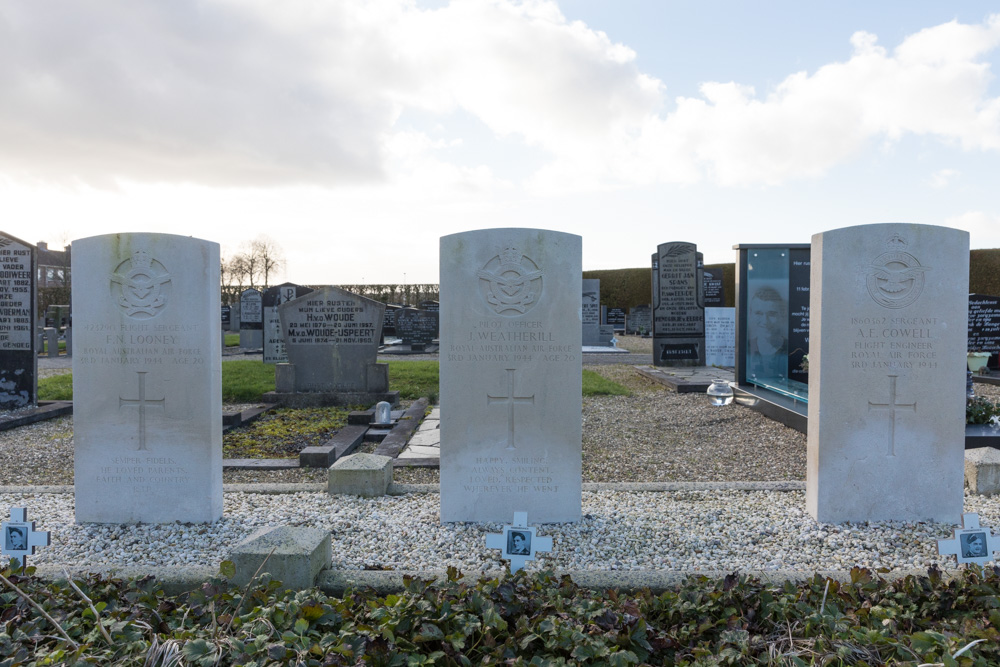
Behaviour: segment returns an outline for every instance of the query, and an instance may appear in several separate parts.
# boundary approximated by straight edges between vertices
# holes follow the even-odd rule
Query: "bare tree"
[[[271,275],[284,267],[285,261],[282,249],[276,241],[265,235],[261,235],[249,243],[250,254],[253,258],[253,268],[262,282],[262,287],[267,288],[270,284]]]

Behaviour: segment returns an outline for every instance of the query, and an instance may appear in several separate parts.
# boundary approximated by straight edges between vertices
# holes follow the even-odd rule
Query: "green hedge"
[[[601,304],[610,307],[619,307],[627,310],[635,306],[646,304],[652,306],[652,284],[651,267],[610,270],[583,271],[583,279],[601,279],[600,291],[601,295]],[[735,304],[735,263],[706,265],[705,269],[712,270],[721,269],[723,273],[723,281],[725,296],[725,306],[732,308]]]
[[[995,296],[1000,296],[1000,249],[982,249],[970,251],[970,293],[981,294]]]

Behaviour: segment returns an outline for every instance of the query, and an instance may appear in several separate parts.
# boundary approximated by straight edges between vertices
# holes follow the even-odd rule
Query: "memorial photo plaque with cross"
[[[1000,550],[1000,539],[993,535],[990,528],[980,526],[978,514],[970,513],[962,515],[962,527],[954,530],[953,538],[937,541],[939,555],[955,555],[959,564],[966,563],[974,563],[980,565],[984,565],[994,559],[993,553]]]
[[[10,511],[11,520],[0,523],[0,552],[4,557],[5,564],[11,558],[15,559],[22,568],[26,566],[28,555],[34,554],[37,547],[50,545],[50,533],[46,531],[35,531],[35,521],[26,521],[26,507],[12,507]]]
[[[515,512],[512,524],[504,527],[503,532],[498,534],[486,534],[486,548],[501,549],[501,558],[510,561],[510,569],[511,575],[522,569],[527,561],[535,559],[536,552],[551,551],[553,546],[553,542],[551,537],[536,536],[536,528],[527,526],[527,512]]]

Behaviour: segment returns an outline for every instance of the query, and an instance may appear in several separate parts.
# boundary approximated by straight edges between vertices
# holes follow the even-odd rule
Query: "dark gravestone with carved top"
[[[284,339],[278,314],[278,306],[313,291],[312,288],[290,283],[283,284],[267,288],[262,295],[263,323],[263,363],[274,364],[287,362],[287,355],[284,345]]]
[[[705,328],[702,279],[698,255],[695,244],[680,242],[662,244],[658,246],[656,277],[654,284],[657,288],[653,310],[654,325],[653,360],[656,366],[705,366]]]
[[[992,370],[997,370],[1000,359],[1000,297],[977,294],[969,294],[968,342],[968,352],[989,352],[988,367]]]

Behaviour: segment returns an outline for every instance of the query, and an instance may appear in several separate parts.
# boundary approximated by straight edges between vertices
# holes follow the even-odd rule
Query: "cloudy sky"
[[[438,237],[486,227],[537,227],[581,234],[584,270],[646,266],[657,243],[696,242],[709,263],[734,261],[734,243],[807,242],[816,231],[894,220],[968,229],[974,248],[1000,247],[1000,11],[995,2],[778,1],[761,3],[679,0],[426,0],[82,0],[75,2],[0,0],[0,231],[54,246],[95,234],[142,230],[190,235],[222,243],[224,256],[238,251],[240,243],[266,233],[285,250],[287,279],[302,283],[438,282]]]

